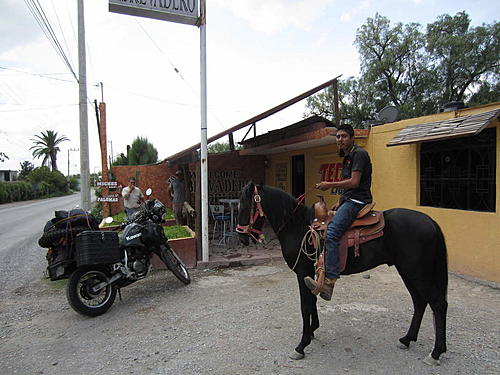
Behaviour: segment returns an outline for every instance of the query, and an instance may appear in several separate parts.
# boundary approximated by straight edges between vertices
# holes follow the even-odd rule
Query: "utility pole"
[[[209,243],[208,208],[208,164],[207,141],[207,79],[206,56],[206,7],[205,0],[200,0],[200,70],[201,124],[201,142],[200,140],[201,156],[200,166],[201,172],[201,212],[202,216],[201,220],[202,230],[202,262],[208,262],[209,258]]]
[[[87,211],[90,211],[90,183],[89,160],[88,131],[87,91],[86,82],[85,28],[84,25],[84,9],[83,0],[78,0],[78,55],[79,77],[79,112],[80,134],[80,173],[81,195],[81,208]]]

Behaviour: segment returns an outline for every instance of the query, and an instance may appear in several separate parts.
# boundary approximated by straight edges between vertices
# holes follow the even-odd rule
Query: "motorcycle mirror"
[[[150,188],[149,187],[146,191],[146,196],[148,196],[149,197],[152,193],[152,189]]]
[[[113,222],[113,218],[111,217],[106,217],[105,219],[105,223],[109,224]]]

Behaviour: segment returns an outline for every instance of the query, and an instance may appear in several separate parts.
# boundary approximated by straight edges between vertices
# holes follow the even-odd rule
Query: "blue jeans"
[[[345,201],[338,209],[333,218],[328,225],[325,243],[326,250],[325,269],[325,276],[330,279],[338,279],[340,275],[340,261],[339,246],[341,237],[355,220],[357,215],[364,205],[350,201]]]

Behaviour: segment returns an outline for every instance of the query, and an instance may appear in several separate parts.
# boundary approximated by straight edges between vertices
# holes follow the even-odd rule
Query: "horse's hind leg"
[[[446,319],[448,303],[447,302],[445,296],[440,295],[440,294],[437,290],[433,290],[431,294],[429,303],[434,315],[435,337],[435,344],[434,348],[429,357],[423,361],[428,364],[435,365],[439,364],[438,360],[441,354],[447,351],[446,340]]]
[[[439,365],[439,356],[447,350],[446,343],[446,317],[448,304],[446,300],[445,292],[440,292],[438,288],[429,281],[423,281],[419,280],[411,283],[417,291],[417,295],[421,297],[425,304],[429,304],[432,310],[434,316],[435,336],[435,343],[432,351],[427,358],[424,359],[424,363],[432,365]]]
[[[401,275],[402,278],[409,292],[413,302],[414,307],[414,311],[411,323],[408,331],[406,335],[400,338],[399,341],[402,345],[401,347],[405,349],[409,347],[410,343],[417,341],[418,335],[422,320],[427,304],[418,291],[407,277]]]

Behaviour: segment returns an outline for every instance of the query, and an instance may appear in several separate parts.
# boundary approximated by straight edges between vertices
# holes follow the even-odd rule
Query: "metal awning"
[[[417,124],[408,126],[401,130],[386,146],[393,146],[446,139],[474,135],[478,134],[490,124],[490,122],[498,118],[500,114],[500,108],[495,110],[472,115],[453,118],[441,121],[423,124]]]

